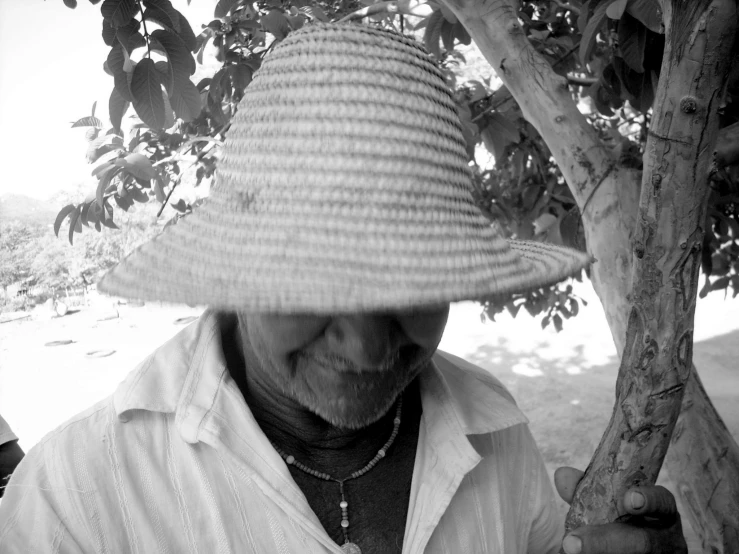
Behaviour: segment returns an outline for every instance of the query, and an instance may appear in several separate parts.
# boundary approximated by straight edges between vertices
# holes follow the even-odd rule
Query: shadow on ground
[[[512,352],[507,346],[507,341],[501,339],[497,345],[483,345],[465,358],[490,371],[507,386],[530,421],[532,432],[543,455],[550,474],[558,467],[565,465],[585,469],[598,444],[612,413],[615,396],[615,385],[619,364],[615,356],[609,356],[607,363],[593,364],[584,354],[584,345],[575,345],[570,354],[554,359],[540,354],[535,347],[529,353]],[[739,436],[739,330],[694,343],[694,363],[714,404],[735,438]],[[700,541],[689,525],[685,525],[685,531],[691,553],[700,551]],[[672,481],[663,471],[658,482],[672,490]],[[565,502],[560,502],[561,510],[566,510]]]

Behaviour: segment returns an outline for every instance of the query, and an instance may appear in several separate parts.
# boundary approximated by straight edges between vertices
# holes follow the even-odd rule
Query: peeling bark
[[[633,267],[632,234],[636,228],[642,172],[616,166],[576,107],[562,81],[531,46],[518,28],[514,2],[503,0],[447,0],[447,4],[464,24],[479,47],[523,109],[525,117],[534,125],[548,144],[570,187],[581,211],[589,250],[598,261],[592,268],[591,279],[604,307],[617,349],[620,353],[624,346],[629,315],[629,292]],[[687,515],[704,543],[705,551],[710,553],[739,552],[739,511],[735,508],[739,493],[739,449],[706,395],[688,358],[692,339],[692,306],[686,306],[690,314],[690,324],[672,342],[679,354],[678,389],[658,385],[666,397],[675,397],[688,374],[681,417],[668,454],[668,470],[678,484],[678,494],[690,509]],[[666,284],[669,289],[694,278],[695,253],[682,251],[681,268]],[[715,161],[719,167],[731,162],[732,128],[721,129]],[[635,441],[643,441],[646,435],[633,432],[638,426],[629,401],[620,410],[626,420],[627,413]],[[685,156],[692,137],[678,137],[674,147]],[[696,297],[694,291],[679,296],[683,304]],[[637,335],[644,338],[644,329],[630,335],[633,345]],[[651,281],[657,283],[659,274],[651,270]],[[651,433],[663,423],[643,428]],[[666,445],[657,449],[662,456]],[[711,472],[711,478],[706,480],[705,471]],[[651,402],[661,401],[659,393]],[[672,72],[673,79],[683,78]]]

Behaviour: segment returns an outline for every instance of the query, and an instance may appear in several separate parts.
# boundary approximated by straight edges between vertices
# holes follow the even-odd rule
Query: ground
[[[454,304],[441,348],[491,370],[509,388],[531,421],[531,427],[551,473],[562,464],[585,468],[611,415],[618,364],[616,354],[599,302],[588,285],[576,289],[588,302],[576,319],[566,322],[564,331],[558,334],[551,329],[542,331],[539,323],[522,312],[515,320],[504,314],[495,322],[481,323],[479,305],[468,303]],[[25,451],[55,426],[108,394],[138,362],[202,311],[192,307],[151,305],[113,307],[109,301],[100,301],[94,307],[54,319],[40,311],[34,317],[7,322],[8,314],[0,314],[0,412],[16,432]],[[707,390],[735,438],[739,435],[739,373],[734,362],[739,356],[739,302],[715,294],[699,302],[696,318],[694,358]],[[701,552],[695,535],[690,528],[685,530],[692,552]],[[74,341],[60,346],[45,346],[54,341]],[[671,482],[663,475],[660,480],[669,488]]]

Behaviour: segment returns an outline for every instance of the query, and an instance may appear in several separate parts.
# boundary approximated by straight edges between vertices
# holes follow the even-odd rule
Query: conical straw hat
[[[210,197],[196,212],[135,251],[103,278],[99,290],[122,297],[185,303],[256,312],[297,313],[336,313],[405,309],[528,291],[552,284],[580,271],[591,260],[587,254],[554,245],[523,241],[506,241],[474,205],[465,145],[454,102],[442,76],[425,51],[412,40],[392,32],[350,24],[314,24],[294,32],[274,48],[247,89],[231,125]]]

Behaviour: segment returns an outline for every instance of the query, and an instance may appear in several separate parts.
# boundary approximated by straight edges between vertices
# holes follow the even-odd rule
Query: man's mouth
[[[335,355],[326,355],[304,354],[304,357],[311,362],[319,365],[323,367],[332,369],[339,373],[360,375],[365,374],[386,372],[394,369],[400,357],[400,352],[396,350],[395,352],[380,364],[375,366],[361,366],[343,357]]]

